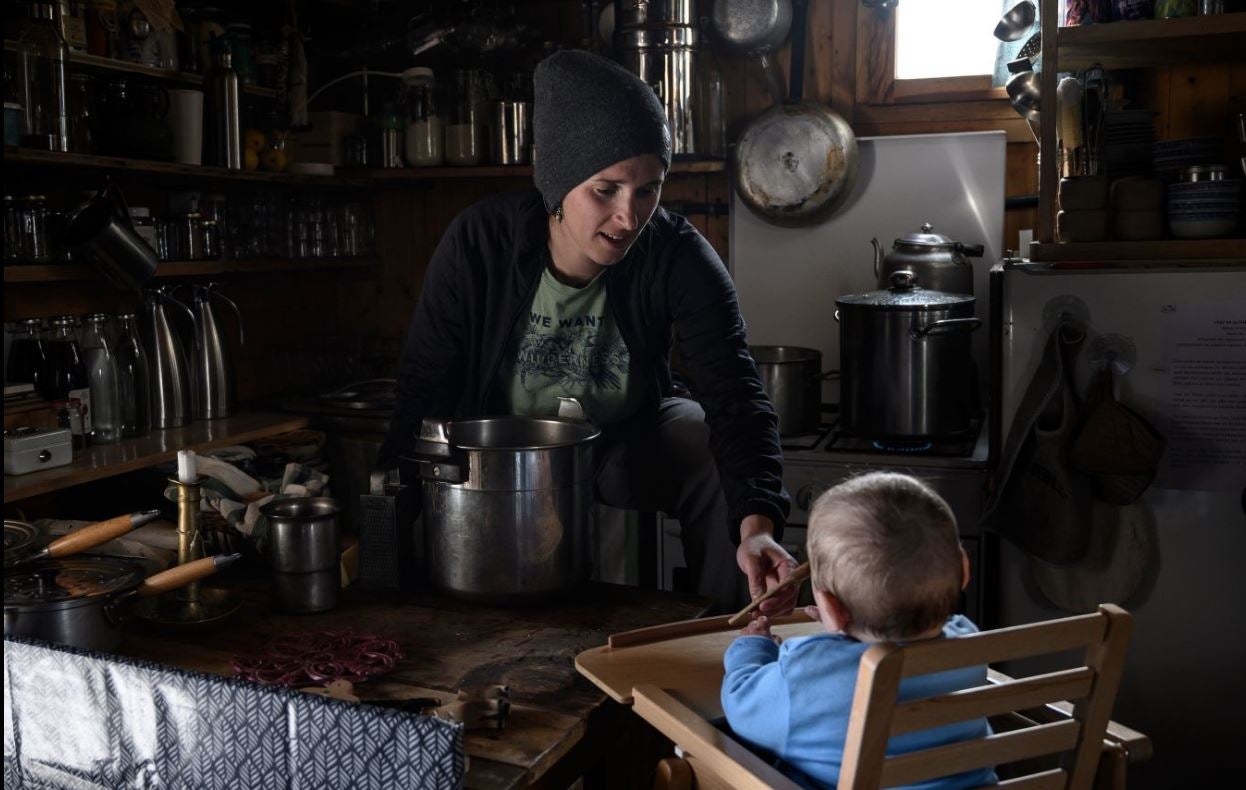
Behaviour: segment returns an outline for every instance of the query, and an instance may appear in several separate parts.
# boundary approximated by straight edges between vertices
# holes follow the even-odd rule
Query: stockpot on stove
[[[844,429],[861,438],[900,441],[951,438],[968,433],[978,408],[976,373],[971,355],[970,334],[982,324],[974,315],[974,296],[917,288],[912,271],[898,271],[891,274],[890,289],[843,296],[836,300],[836,319],[840,324],[841,379],[841,415]]]
[[[425,419],[413,460],[419,465],[423,491],[422,509],[425,575],[430,584],[464,599],[498,603],[518,603],[551,595],[588,579],[588,519],[593,500],[593,443],[600,433],[594,424],[578,419],[507,416],[446,422]]]

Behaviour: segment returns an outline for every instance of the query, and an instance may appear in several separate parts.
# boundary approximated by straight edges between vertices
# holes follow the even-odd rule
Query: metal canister
[[[531,103],[523,101],[498,101],[493,104],[493,161],[498,164],[509,165],[528,164],[531,160]]]
[[[271,502],[260,509],[269,521],[269,562],[273,575],[272,591],[275,605],[283,611],[298,613],[326,611],[336,605],[340,585],[338,504],[333,499],[320,497],[300,497]]]
[[[615,31],[615,48],[625,66],[655,90],[666,111],[672,139],[672,153],[677,154],[698,154],[695,120],[696,71],[695,62],[697,31],[692,27],[678,26],[653,28],[622,28]]]

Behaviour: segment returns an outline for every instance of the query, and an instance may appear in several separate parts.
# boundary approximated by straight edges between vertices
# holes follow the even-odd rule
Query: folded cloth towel
[[[267,536],[267,521],[261,510],[264,505],[275,500],[307,496],[329,496],[328,486],[329,476],[317,470],[298,463],[288,463],[280,481],[273,481],[267,486],[239,471],[223,461],[200,457],[199,472],[211,481],[202,487],[201,507],[205,512],[217,512],[231,525],[247,536],[262,542]],[[176,502],[176,487],[171,485],[165,489],[165,498]]]

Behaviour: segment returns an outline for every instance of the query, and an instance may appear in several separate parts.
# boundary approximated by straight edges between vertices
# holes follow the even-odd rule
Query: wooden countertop
[[[295,631],[352,629],[396,639],[406,657],[385,677],[354,687],[362,703],[397,703],[439,692],[448,700],[460,687],[505,684],[510,687],[512,705],[506,727],[499,731],[467,731],[467,788],[521,787],[544,784],[566,786],[603,756],[620,750],[612,748],[633,718],[575,670],[574,659],[583,650],[605,644],[612,633],[694,617],[704,610],[704,600],[693,596],[594,583],[547,605],[518,608],[493,607],[460,602],[432,593],[411,594],[401,599],[352,589],[344,590],[336,609],[317,615],[283,615],[272,612],[265,578],[217,581],[242,591],[245,602],[238,614],[218,625],[202,630],[157,631],[137,619],[130,621],[120,654],[203,672],[231,676],[230,658],[259,650],[274,635]]]

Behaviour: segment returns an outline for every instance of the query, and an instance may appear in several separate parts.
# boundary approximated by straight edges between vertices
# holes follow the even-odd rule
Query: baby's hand
[[[761,636],[772,639],[777,643],[780,641],[771,632],[769,618],[763,615],[757,615],[746,627],[741,630],[741,636]]]
[[[768,637],[772,636],[770,629],[770,621],[765,615],[756,615],[741,631],[741,636],[763,636]]]

